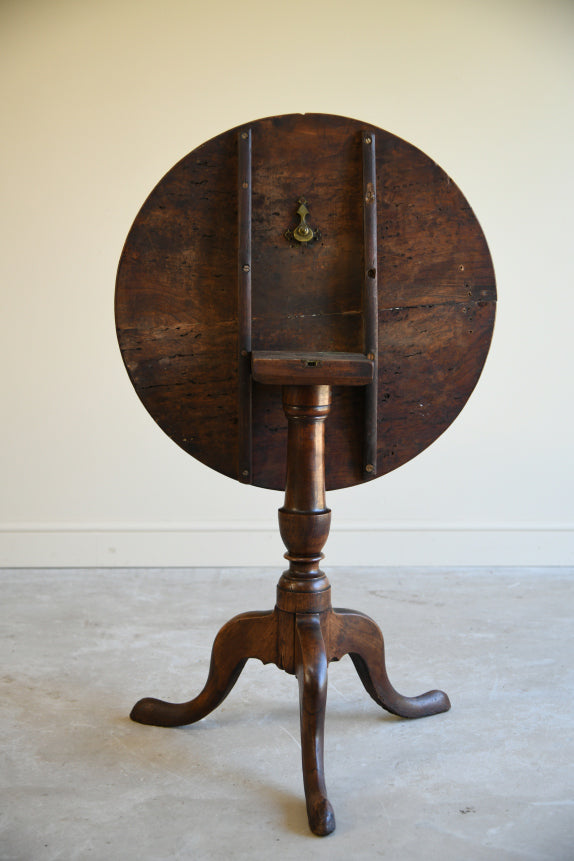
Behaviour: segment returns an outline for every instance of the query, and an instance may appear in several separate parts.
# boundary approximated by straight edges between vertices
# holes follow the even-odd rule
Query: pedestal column
[[[323,557],[322,550],[329,534],[331,514],[330,509],[326,507],[324,454],[325,446],[325,423],[331,406],[331,387],[327,385],[312,385],[308,386],[284,386],[283,391],[283,406],[288,422],[287,473],[284,505],[279,511],[279,522],[280,532],[287,551],[285,555],[290,564],[278,584],[279,592],[302,593],[322,593],[329,589],[329,583],[318,565]],[[290,606],[285,606],[285,596],[280,595],[278,605],[283,609],[304,609],[287,602]],[[307,612],[319,611],[327,606],[324,601],[320,601],[314,606],[305,607]]]

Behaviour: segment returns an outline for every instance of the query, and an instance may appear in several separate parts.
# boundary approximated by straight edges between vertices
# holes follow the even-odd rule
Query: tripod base
[[[297,676],[299,684],[303,776],[309,824],[314,833],[323,837],[335,829],[334,813],[326,792],[323,757],[328,663],[349,654],[366,690],[375,702],[391,713],[406,718],[417,718],[448,711],[450,703],[446,693],[434,690],[413,698],[401,695],[392,686],[386,672],[383,635],[374,621],[364,614],[346,609],[332,609],[330,601],[330,589],[326,577],[309,582],[309,591],[291,591],[289,578],[284,575],[278,586],[278,601],[274,610],[267,612],[247,612],[234,617],[219,632],[214,642],[207,682],[199,695],[188,702],[176,704],[150,698],[141,699],[134,707],[130,716],[136,722],[157,726],[173,727],[197,722],[215,709],[231,691],[248,659],[257,658],[265,664],[273,663],[287,672]]]

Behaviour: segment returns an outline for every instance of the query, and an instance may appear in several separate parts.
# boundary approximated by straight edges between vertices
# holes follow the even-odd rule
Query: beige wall
[[[477,390],[458,420],[437,443],[407,466],[368,486],[330,494],[335,519],[326,561],[332,564],[574,564],[572,435],[574,271],[573,167],[574,5],[570,0],[355,0],[184,2],[180,0],[5,0],[0,6],[0,86],[2,90],[0,253],[2,406],[0,565],[281,564],[281,544],[274,523],[279,494],[242,487],[202,467],[178,449],[152,422],[132,391],[116,346],[113,315],[115,269],[127,231],[148,191],[178,159],[205,140],[237,124],[272,114],[315,110],[360,118],[408,139],[437,160],[467,195],[487,235],[497,272],[500,302],[493,349]]]

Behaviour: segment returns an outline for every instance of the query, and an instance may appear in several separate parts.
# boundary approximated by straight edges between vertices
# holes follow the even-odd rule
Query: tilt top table
[[[406,463],[432,443],[457,417],[475,386],[487,356],[494,324],[496,293],[492,263],[480,225],[459,189],[432,159],[393,134],[358,121],[326,114],[274,116],[225,132],[192,151],[168,172],[146,200],[130,231],[120,260],[116,289],[116,325],[121,352],[135,390],[154,420],[186,452],[220,473],[247,484],[286,491],[278,522],[289,566],[279,580],[274,610],[242,613],[226,624],[216,637],[204,691],[185,704],[141,699],[132,710],[132,720],[163,727],[196,722],[217,707],[231,690],[248,658],[259,658],[299,678],[304,786],[310,827],[318,835],[328,834],[336,827],[324,780],[323,743],[328,664],[349,654],[368,694],[383,708],[402,717],[416,718],[449,710],[448,696],[439,690],[408,698],[394,690],[386,673],[383,637],[375,622],[362,613],[332,608],[329,582],[319,566],[331,521],[325,491],[371,481]]]

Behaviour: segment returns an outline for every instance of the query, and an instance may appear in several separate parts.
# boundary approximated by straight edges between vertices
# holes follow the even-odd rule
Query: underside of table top
[[[475,386],[487,356],[494,324],[496,293],[492,262],[480,225],[460,190],[431,158],[396,136],[364,123],[332,115],[309,114],[272,117],[229,130],[194,150],[170,170],[148,197],[128,234],[117,274],[116,317],[119,343],[130,378],[145,407],[167,435],[191,455],[224,475],[240,479],[243,441],[241,435],[241,268],[238,264],[241,231],[240,134],[250,132],[250,314],[250,350],[262,369],[275,351],[302,361],[307,354],[356,355],[355,374],[367,378],[365,320],[364,139],[368,134],[376,145],[375,172],[377,342],[370,358],[374,369],[376,469],[365,473],[365,385],[336,385],[326,432],[326,489],[350,486],[383,475],[407,462],[431,444],[455,420]],[[284,489],[287,427],[281,401],[282,376],[268,376],[250,378],[250,482],[261,487]],[[296,210],[304,199],[308,224],[317,234],[312,242],[298,242],[292,235],[302,217]]]

